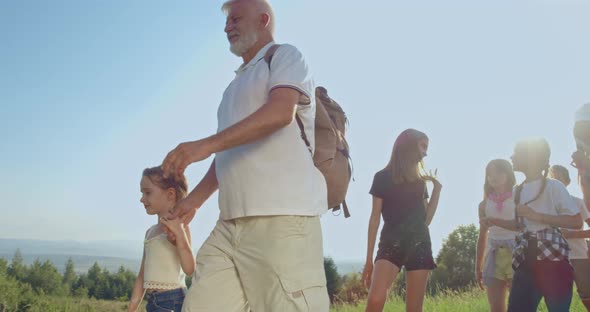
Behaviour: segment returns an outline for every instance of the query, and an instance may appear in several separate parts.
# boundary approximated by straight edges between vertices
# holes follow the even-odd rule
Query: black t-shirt
[[[390,170],[382,170],[375,174],[370,194],[383,200],[382,209],[382,215],[385,224],[392,225],[405,223],[414,224],[418,222],[424,223],[426,216],[424,203],[424,199],[428,198],[428,194],[425,181],[419,180],[412,182],[394,184]]]

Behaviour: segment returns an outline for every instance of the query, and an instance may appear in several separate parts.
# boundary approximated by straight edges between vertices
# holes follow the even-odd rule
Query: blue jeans
[[[508,312],[536,312],[541,299],[545,298],[546,305],[549,312],[569,312],[572,298],[573,278],[573,269],[568,260],[564,261],[535,260],[530,263],[523,264],[515,271],[512,286],[509,297]]]
[[[186,288],[181,288],[177,289],[171,290],[170,291],[147,293],[147,301],[146,312],[179,312],[181,311],[186,292]]]

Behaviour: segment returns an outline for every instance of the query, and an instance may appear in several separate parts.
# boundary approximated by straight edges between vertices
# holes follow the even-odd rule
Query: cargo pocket
[[[292,304],[287,305],[292,309],[285,307],[285,312],[291,311],[304,312],[302,311],[319,312],[329,312],[329,299],[326,284],[325,273],[323,272],[298,272],[291,276],[287,275],[279,276],[280,282],[287,298],[286,301]]]

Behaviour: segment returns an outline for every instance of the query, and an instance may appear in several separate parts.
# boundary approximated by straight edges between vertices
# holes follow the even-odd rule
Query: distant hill
[[[143,241],[95,241],[83,242],[71,240],[50,241],[46,240],[32,240],[10,239],[0,239],[0,254],[13,253],[18,247],[23,254],[34,254],[77,255],[100,256],[127,258],[134,259],[142,256]]]
[[[30,265],[38,258],[42,261],[49,260],[62,272],[69,257],[73,259],[77,273],[85,273],[96,261],[102,267],[112,272],[116,272],[121,265],[133,271],[138,271],[141,259],[143,244],[141,241],[98,241],[82,242],[70,240],[55,241],[37,240],[5,239],[0,239],[0,258],[4,258],[10,261],[17,249],[21,250],[25,264]],[[349,273],[362,271],[364,264],[362,261],[338,261],[335,259],[339,274],[343,275]],[[194,248],[196,253],[198,248]]]
[[[37,258],[42,261],[49,260],[62,272],[69,257],[73,259],[75,266],[75,270],[79,273],[85,272],[97,261],[101,267],[108,269],[111,272],[116,272],[121,265],[134,271],[138,270],[140,264],[143,246],[142,242],[124,241],[91,241],[93,242],[62,241],[26,240],[14,239],[0,239],[0,258],[4,258],[10,261],[18,248],[21,251],[25,264],[32,264]]]
[[[345,275],[351,273],[361,273],[364,267],[364,261],[335,261],[335,262],[337,266],[337,270],[340,275]]]

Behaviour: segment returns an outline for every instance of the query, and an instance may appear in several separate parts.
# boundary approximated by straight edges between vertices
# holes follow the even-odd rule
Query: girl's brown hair
[[[407,182],[412,182],[424,178],[420,170],[424,168],[423,161],[423,156],[420,151],[418,145],[419,141],[423,139],[428,139],[427,135],[424,133],[414,129],[407,129],[398,136],[394,144],[390,160],[384,170],[390,171],[394,183],[397,184]]]
[[[188,193],[188,185],[186,177],[183,175],[179,177],[173,175],[166,178],[164,177],[164,173],[160,165],[156,167],[146,168],[143,172],[142,176],[149,178],[151,182],[162,189],[166,190],[170,188],[174,189],[176,194],[176,202],[186,197]]]
[[[568,169],[566,167],[559,165],[554,165],[549,168],[550,177],[561,181],[567,186],[571,183],[571,180]]]
[[[512,166],[510,162],[504,159],[495,159],[490,161],[486,167],[485,171],[484,194],[484,200],[486,200],[490,194],[494,191],[492,187],[489,183],[487,178],[492,170],[496,170],[501,172],[501,173],[507,175],[508,179],[507,183],[511,191],[516,182],[516,178]]]

